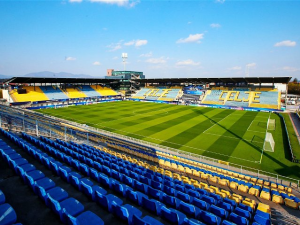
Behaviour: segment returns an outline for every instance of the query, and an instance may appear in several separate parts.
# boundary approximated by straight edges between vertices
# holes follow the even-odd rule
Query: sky
[[[126,52],[128,56],[125,70],[142,71],[149,78],[194,77],[225,77],[264,76],[288,76],[300,78],[300,1],[270,1],[247,1],[213,0],[209,1],[199,0],[190,1],[176,0],[160,0],[136,1],[122,0],[118,1],[106,0],[47,0],[41,1],[17,0],[0,0],[0,74],[16,76],[39,71],[66,72],[77,74],[86,74],[98,77],[106,76],[106,69],[124,70],[121,54]]]

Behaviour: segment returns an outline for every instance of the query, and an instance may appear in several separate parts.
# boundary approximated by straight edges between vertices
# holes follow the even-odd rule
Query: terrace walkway
[[[300,120],[296,113],[290,113],[290,117],[294,127],[295,132],[297,136],[299,144],[300,144]]]

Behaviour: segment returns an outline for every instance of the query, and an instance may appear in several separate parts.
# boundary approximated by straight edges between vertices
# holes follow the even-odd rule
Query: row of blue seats
[[[113,181],[112,183],[109,183],[109,178],[107,178],[106,181],[105,180],[107,186],[109,186],[113,185]],[[244,213],[241,209],[237,209],[237,212],[240,213]],[[107,169],[105,170],[107,174],[111,176],[113,174],[109,174],[111,173],[107,171]],[[54,142],[52,141],[48,139],[48,142]],[[80,170],[80,167],[77,166],[77,169]],[[213,206],[214,210],[218,210],[217,211],[219,210],[217,209],[214,207]],[[151,191],[154,192],[157,190],[155,190],[155,189]],[[127,184],[132,185],[131,181],[130,183]],[[155,198],[155,194],[151,194],[153,195],[152,197],[154,196]],[[118,177],[114,177],[116,178],[120,178],[119,175]],[[116,172],[115,174],[119,174],[118,175],[120,174]],[[61,141],[57,140],[60,142],[63,142]],[[249,206],[250,210],[253,210],[250,208]],[[106,167],[104,166],[103,166],[104,168]],[[96,178],[99,179],[99,177]],[[44,139],[46,138],[41,138]],[[95,179],[95,174],[94,177]],[[127,181],[126,179],[125,182]],[[145,193],[145,188],[144,191]],[[121,158],[120,160],[122,160]],[[93,170],[92,168],[91,170]],[[153,172],[152,170],[151,172]],[[151,190],[151,186],[150,189]],[[231,199],[230,201],[232,201]],[[245,207],[247,207],[246,205]],[[247,214],[249,214],[248,212]],[[110,162],[109,163],[110,165]]]
[[[0,225],[23,225],[20,223],[14,224],[17,220],[17,216],[15,211],[11,205],[7,203],[6,204],[6,199],[4,194],[0,189]],[[5,148],[4,142],[0,139],[0,148],[1,150],[3,146]]]
[[[61,221],[67,224],[72,224],[77,225],[81,224],[98,225],[104,224],[101,218],[89,211],[84,211],[84,206],[77,200],[73,198],[68,198],[68,193],[63,189],[55,185],[53,181],[44,175],[42,171],[36,169],[34,165],[27,163],[29,162],[14,150],[7,145],[4,149],[1,145],[0,153],[2,157],[11,168],[15,170],[16,174],[18,175],[23,179],[24,183],[31,187],[32,190],[45,201],[46,205],[51,208],[54,212],[60,216]],[[17,144],[21,143],[16,137],[9,133],[2,130],[0,131]],[[2,223],[6,225],[10,223]]]
[[[40,153],[40,150],[36,149],[33,151],[35,147],[23,140],[21,145],[28,153],[32,155],[48,168],[54,172],[69,183],[73,185],[80,191],[85,194],[100,205],[123,220],[125,220],[129,225],[148,224],[154,224],[161,225],[163,224],[148,215],[141,219],[142,212],[133,206],[129,204],[122,205],[123,201],[115,195],[111,194],[107,194],[107,191],[99,186],[93,184],[93,182],[86,178],[82,178],[80,174],[74,172],[68,167],[64,166],[58,161],[49,156],[45,153]],[[57,208],[58,203],[51,199],[52,206]],[[31,136],[23,135],[27,138]]]

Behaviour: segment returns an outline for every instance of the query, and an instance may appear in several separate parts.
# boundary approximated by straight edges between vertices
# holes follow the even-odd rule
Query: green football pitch
[[[181,150],[250,167],[255,168],[293,178],[299,178],[300,167],[291,162],[287,146],[287,142],[279,116],[271,113],[233,110],[174,105],[143,102],[121,101],[123,102],[113,102],[82,106],[71,106],[64,108],[37,110],[40,112],[106,130]],[[275,152],[263,152],[262,150],[267,129],[267,124],[268,118],[275,119],[276,123],[275,130],[271,132],[275,141]]]

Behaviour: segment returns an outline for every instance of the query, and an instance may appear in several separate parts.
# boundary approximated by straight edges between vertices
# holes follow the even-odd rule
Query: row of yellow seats
[[[190,179],[190,178],[176,173],[172,173],[172,172],[156,166],[150,165],[147,163],[140,160],[134,159],[133,159],[129,156],[114,151],[106,148],[100,148],[96,146],[93,146],[96,148],[110,154],[128,161],[144,167],[151,170],[173,178],[182,181],[187,184],[193,185],[196,188],[200,188],[206,190],[207,192],[214,193],[222,197],[223,198],[228,198],[234,200],[237,204],[242,203],[251,207],[254,209],[256,208],[256,204],[255,200],[250,200],[252,199],[246,198],[244,200],[243,196],[234,193],[230,193],[230,192],[223,189],[219,189],[218,187],[211,185],[210,186],[206,183],[200,182],[199,181],[194,179]],[[196,172],[194,171],[196,170],[192,171],[190,172]]]
[[[157,151],[157,155],[174,160],[175,159],[180,162],[188,164],[192,166],[200,167],[212,172],[216,172],[220,174],[229,176],[236,179],[244,180],[250,182],[251,182],[256,185],[266,186],[270,186],[272,188],[277,188],[282,191],[286,191],[290,193],[293,191],[290,187],[283,187],[285,186],[275,184],[268,181],[265,181],[261,179],[245,175],[237,173],[224,169],[208,165],[198,162],[191,160],[186,159],[179,157],[173,158],[175,157],[166,153],[158,152]]]

